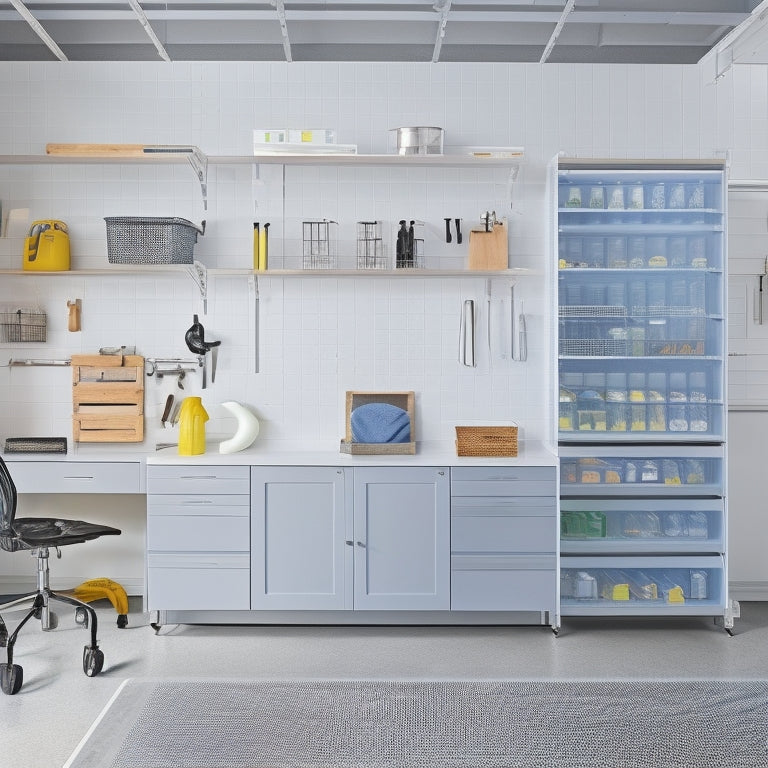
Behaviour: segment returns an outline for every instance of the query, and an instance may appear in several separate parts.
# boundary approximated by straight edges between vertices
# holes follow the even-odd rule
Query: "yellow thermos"
[[[70,245],[67,225],[63,222],[58,220],[40,220],[32,223],[29,234],[25,241],[23,257],[23,269],[35,271],[65,271],[70,269]]]
[[[209,417],[199,397],[191,396],[183,400],[179,415],[180,431],[179,435],[178,454],[185,456],[205,454],[205,423]]]

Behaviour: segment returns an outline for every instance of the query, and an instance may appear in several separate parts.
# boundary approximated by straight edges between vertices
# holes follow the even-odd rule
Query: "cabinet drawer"
[[[516,516],[527,517],[539,516],[544,517],[554,517],[556,513],[556,501],[554,496],[537,497],[520,497],[488,496],[473,497],[453,497],[451,504],[451,512],[452,518],[467,517],[512,517]]]
[[[519,516],[512,517],[492,516],[474,516],[470,517],[453,517],[451,527],[451,552],[554,552],[556,548],[557,534],[554,516],[548,517],[533,516],[529,517]]]
[[[250,610],[250,573],[248,565],[248,555],[148,555],[148,610]]]
[[[556,471],[554,467],[460,467],[451,469],[451,497],[478,496],[556,496]]]
[[[133,494],[142,492],[141,462],[86,462],[64,461],[7,461],[15,485],[19,493],[118,493]]]
[[[230,494],[250,494],[250,469],[246,466],[208,466],[204,467],[190,466],[149,466],[147,474],[147,494],[180,494],[185,495],[201,493]]]
[[[194,515],[190,516],[170,515],[153,515],[147,519],[147,550],[152,551],[183,552],[248,552],[250,536],[250,521],[248,517],[232,517],[217,513],[216,515]]]
[[[532,569],[521,567],[528,558],[506,558],[506,567],[490,569],[473,568],[481,558],[468,558],[462,567],[451,571],[451,610],[552,611],[556,609],[556,576],[554,558],[547,558],[552,568]],[[546,565],[542,559],[538,564]]]
[[[149,516],[159,515],[168,516],[174,515],[187,516],[201,515],[206,516],[226,515],[248,517],[250,513],[250,496],[241,494],[224,495],[220,494],[156,494],[148,497],[147,507]]]

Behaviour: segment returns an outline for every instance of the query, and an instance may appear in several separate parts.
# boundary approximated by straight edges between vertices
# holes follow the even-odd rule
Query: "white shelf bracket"
[[[207,187],[208,157],[197,147],[193,147],[191,152],[188,157],[190,164],[198,178],[200,184],[204,210],[207,210]]]
[[[199,261],[195,260],[192,265],[187,267],[188,272],[198,287],[203,304],[203,314],[207,316],[207,291],[208,283],[207,270],[206,266]]]

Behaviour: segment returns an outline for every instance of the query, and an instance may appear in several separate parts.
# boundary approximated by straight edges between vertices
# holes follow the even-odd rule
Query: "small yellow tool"
[[[260,227],[259,222],[254,222],[253,227],[253,269],[256,270],[260,269]]]
[[[85,582],[64,593],[70,595],[83,602],[89,603],[99,599],[109,599],[118,614],[117,623],[118,628],[123,628],[127,626],[128,598],[124,588],[119,584],[107,578],[97,578]]]

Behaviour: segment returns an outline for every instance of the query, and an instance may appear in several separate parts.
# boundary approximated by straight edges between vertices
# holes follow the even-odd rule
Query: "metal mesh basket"
[[[0,339],[4,342],[12,343],[25,342],[45,342],[47,330],[47,315],[43,312],[27,309],[19,309],[12,311],[0,311]]]
[[[205,234],[205,220],[200,227],[185,219],[174,217],[106,217],[107,245],[108,262],[116,264],[193,264],[193,248],[199,235]]]

